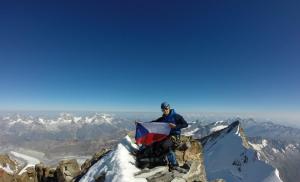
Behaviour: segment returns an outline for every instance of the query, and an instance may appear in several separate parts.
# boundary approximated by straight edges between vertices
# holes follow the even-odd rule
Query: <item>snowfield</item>
[[[134,157],[129,152],[138,148],[131,140],[128,136],[123,139],[123,141],[117,146],[116,150],[111,152],[105,156],[100,160],[92,166],[86,174],[86,175],[81,178],[80,182],[94,182],[100,176],[105,175],[105,181],[108,182],[146,182],[147,180],[143,178],[134,178],[134,174],[140,171],[135,165],[135,161]]]
[[[28,167],[34,167],[35,165],[40,163],[41,162],[37,159],[33,157],[31,157],[27,155],[12,151],[10,153],[15,157],[22,159],[20,160],[25,160],[26,162],[26,166],[19,172],[19,176],[20,175],[25,172]]]
[[[215,127],[214,127],[210,129],[210,131],[211,133],[217,131],[221,130],[227,127],[227,125],[220,125]]]
[[[256,144],[249,142],[248,142],[256,151],[260,151],[265,147],[267,146],[267,140],[263,139],[262,142],[262,144]]]

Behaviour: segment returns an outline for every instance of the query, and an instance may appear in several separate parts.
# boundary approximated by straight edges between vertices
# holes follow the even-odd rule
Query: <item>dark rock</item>
[[[75,159],[71,159],[73,160],[66,160],[60,161],[58,166],[56,170],[57,172],[57,176],[58,182],[70,182],[76,178],[80,173],[80,169],[79,165]]]
[[[26,171],[22,173],[22,174],[17,177],[17,182],[38,182],[37,174],[34,167],[30,167],[26,168]]]

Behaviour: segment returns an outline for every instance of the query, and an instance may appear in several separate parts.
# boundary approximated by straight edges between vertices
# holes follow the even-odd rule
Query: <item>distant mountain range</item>
[[[100,148],[114,145],[130,131],[134,129],[134,124],[125,119],[116,118],[112,115],[101,113],[88,116],[76,116],[66,113],[61,113],[59,116],[50,118],[46,117],[34,117],[26,115],[21,115],[17,114],[8,116],[3,116],[0,120],[1,125],[0,126],[1,133],[0,134],[0,152],[9,152],[10,150],[27,149],[43,152],[47,158],[51,159],[60,158],[67,155],[74,155],[79,156],[90,155],[97,151]]]
[[[112,131],[132,128],[134,124],[127,122],[122,122],[125,120],[115,118],[111,115],[102,113],[103,114],[97,114],[90,116],[81,117],[77,117],[67,113],[62,113],[59,117],[50,119],[39,117],[35,117],[20,115],[18,115],[3,117],[1,123],[2,123],[1,127],[2,131],[9,135],[10,134],[19,136],[24,138],[28,140],[34,139],[35,140],[51,139],[60,140],[70,139],[79,140],[81,139],[86,140],[93,139],[100,136],[111,135]]]
[[[274,122],[261,122],[251,118],[232,118],[228,119],[224,118],[224,120],[209,122],[214,119],[202,120],[194,120],[189,122],[189,127],[183,130],[184,134],[200,140],[204,148],[204,159],[207,176],[209,180],[220,178],[231,180],[249,181],[252,174],[251,169],[259,163],[258,166],[270,166],[261,168],[264,174],[270,174],[264,177],[276,178],[280,177],[283,182],[295,182],[300,179],[300,175],[297,170],[300,166],[300,129],[294,128],[273,123]],[[107,148],[114,149],[119,143],[128,133],[133,131],[135,127],[133,123],[132,117],[121,117],[113,114],[99,113],[78,116],[68,113],[62,113],[57,116],[48,117],[44,116],[35,116],[15,114],[0,117],[0,153],[7,153],[11,157],[15,157],[19,154],[24,156],[33,157],[36,161],[40,161],[49,165],[54,166],[62,159],[76,158],[80,165],[88,158],[100,149]],[[26,164],[26,159],[17,160],[24,165]],[[232,161],[225,164],[217,162],[223,161]],[[258,161],[262,161],[263,163],[250,160],[254,158]],[[233,124],[237,119],[240,124]],[[229,158],[224,157],[229,153],[231,154]],[[15,167],[11,171],[18,171]],[[246,157],[248,162],[244,162]]]
[[[217,181],[251,182],[255,181],[274,182],[281,182],[278,170],[262,160],[247,139],[238,120],[221,129],[212,132],[198,141],[186,140],[187,148],[176,151],[178,161],[185,166],[183,171],[168,171],[167,166],[158,166],[154,168],[146,169],[141,169],[135,166],[136,157],[133,152],[138,150],[138,146],[134,144],[133,140],[128,136],[121,140],[116,147],[111,150],[105,148],[94,155],[90,160],[86,160],[81,166],[75,160],[64,160],[60,162],[57,167],[46,167],[39,163],[40,161],[32,157],[16,152],[11,152],[11,157],[7,156],[0,156],[0,163],[1,161],[0,171],[2,170],[0,177],[5,180],[11,180],[16,179],[23,182],[28,182],[33,180],[38,181],[50,182],[55,181],[63,182],[72,181],[88,182],[103,181],[128,182],[126,181],[139,182],[154,182],[163,181],[167,182],[180,181],[184,181],[188,182],[197,181],[207,182],[212,180]],[[22,165],[10,158],[14,158],[25,162]],[[41,170],[49,172],[41,172]]]

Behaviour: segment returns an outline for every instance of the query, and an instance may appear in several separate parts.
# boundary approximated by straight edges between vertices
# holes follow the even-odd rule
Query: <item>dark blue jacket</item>
[[[180,135],[181,133],[181,129],[183,128],[185,128],[189,125],[187,123],[182,116],[176,113],[174,109],[171,109],[169,114],[168,116],[164,116],[164,115],[156,120],[152,121],[153,122],[161,122],[172,123],[176,125],[176,127],[171,129],[170,134],[171,135]]]

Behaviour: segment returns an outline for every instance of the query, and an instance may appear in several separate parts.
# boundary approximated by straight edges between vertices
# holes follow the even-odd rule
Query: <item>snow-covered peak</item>
[[[21,124],[28,125],[33,123],[34,121],[32,117],[28,116],[26,117],[19,114],[13,116],[12,117],[8,116],[7,116],[2,119],[7,122],[8,122],[8,123],[10,126],[16,124]]]
[[[256,144],[249,142],[248,142],[256,151],[260,151],[265,147],[266,147],[268,143],[267,140],[263,139],[261,144]]]
[[[56,120],[59,122],[67,123],[71,123],[73,120],[73,116],[69,113],[61,113],[59,118]]]
[[[203,123],[191,122],[189,123],[189,127],[184,129],[182,133],[187,136],[193,136],[194,138],[198,138],[198,139],[206,136],[216,131],[222,130],[223,129],[227,127],[228,127],[228,122],[222,120],[220,121],[212,122],[212,123],[205,125],[201,124]]]
[[[75,123],[77,123],[83,118],[81,117],[75,117],[75,115],[73,119]]]
[[[219,125],[217,126],[216,126],[210,129],[210,132],[213,132],[221,130],[229,126],[227,125]]]
[[[221,121],[217,121],[213,124],[216,125],[220,124],[225,122],[223,121],[222,119]]]
[[[287,150],[295,150],[296,148],[293,144],[289,144],[284,148]]]
[[[80,116],[75,116],[69,113],[60,113],[58,117],[54,117],[50,118],[40,116],[35,118],[34,118],[30,116],[23,116],[18,114],[12,117],[7,116],[3,117],[3,121],[6,121],[10,127],[14,126],[16,124],[30,125],[35,124],[42,125],[46,127],[50,127],[50,129],[53,129],[53,125],[63,125],[76,124],[80,125],[85,124],[94,124],[98,125],[103,124],[113,124],[114,120],[114,119],[113,115],[104,113],[97,114],[90,116],[84,116],[86,117]]]
[[[20,140],[33,140],[40,139],[38,140],[47,139],[63,140],[68,139],[78,139],[82,140],[99,138],[100,136],[104,137],[113,136],[117,133],[130,129],[135,125],[127,120],[116,118],[114,114],[100,113],[96,113],[92,114],[88,113],[79,115],[74,113],[62,113],[58,115],[41,115],[33,117],[29,115],[13,115],[3,121],[1,126],[2,132],[10,136],[21,136]]]
[[[225,179],[226,181],[245,182],[261,181],[270,182],[281,182],[281,180],[276,169],[258,159],[257,154],[253,149],[249,148],[245,145],[245,139],[239,122],[235,122],[222,130],[217,131],[206,137],[201,140],[204,148],[204,158],[206,169],[208,179],[211,180],[219,178]]]
[[[228,127],[228,125],[225,121],[221,120],[222,121],[217,121],[214,123],[210,124],[210,133],[212,133],[223,129],[227,127]]]
[[[101,124],[112,124],[113,118],[113,116],[112,115],[103,113],[99,114],[97,112],[97,114],[91,117],[85,117],[85,123]]]
[[[10,120],[10,117],[9,116],[6,116],[2,117],[2,120]]]

